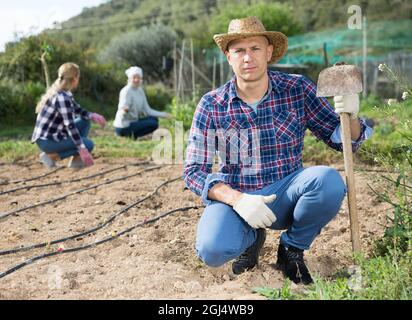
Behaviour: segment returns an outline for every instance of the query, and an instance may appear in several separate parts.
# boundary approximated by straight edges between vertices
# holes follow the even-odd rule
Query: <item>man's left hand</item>
[[[350,118],[355,119],[356,119],[359,111],[359,98],[358,94],[351,94],[353,95],[335,96],[334,99],[335,109],[337,113],[346,113],[350,114]]]

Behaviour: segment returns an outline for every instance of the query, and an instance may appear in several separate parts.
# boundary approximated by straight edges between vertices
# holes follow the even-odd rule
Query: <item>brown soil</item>
[[[220,268],[208,268],[197,259],[194,249],[195,233],[198,220],[202,213],[202,209],[177,212],[154,223],[150,223],[114,240],[87,250],[61,254],[35,262],[5,277],[0,279],[0,299],[265,299],[251,290],[255,287],[281,288],[284,282],[282,274],[273,267],[280,231],[268,231],[268,237],[263,250],[259,267],[240,276],[232,276],[229,263]],[[77,233],[96,225],[128,204],[152,192],[160,183],[182,175],[182,165],[169,166],[66,198],[60,201],[23,212],[0,221],[0,250],[47,241]],[[311,272],[325,278],[332,277],[339,271],[351,265],[351,247],[348,208],[345,200],[340,213],[321,233],[305,256]],[[152,198],[131,209],[108,226],[90,235],[63,243],[66,249],[95,241],[138,222],[175,208],[201,204],[200,200],[186,188],[181,180],[164,187]],[[379,202],[367,185],[377,174],[370,173],[356,173],[359,216],[363,251],[368,252],[374,239],[379,238],[383,233],[388,206]],[[42,201],[48,200],[85,187],[139,171],[143,167],[129,167],[103,176],[71,184],[21,191],[0,196],[0,214]],[[97,160],[93,167],[77,171],[65,168],[50,175],[26,184],[37,184],[86,176],[135,161],[137,159]],[[34,160],[28,165],[0,165],[0,182],[33,177],[49,171]],[[36,255],[47,252],[44,248],[0,257],[0,272]],[[0,185],[0,192],[25,184],[19,184]],[[53,245],[49,250],[57,250],[60,245]],[[299,290],[299,286],[292,285],[292,290]]]

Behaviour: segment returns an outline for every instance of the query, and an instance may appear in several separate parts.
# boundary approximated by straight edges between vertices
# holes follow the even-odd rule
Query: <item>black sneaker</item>
[[[308,269],[304,262],[303,255],[303,250],[290,246],[287,248],[283,245],[279,243],[277,261],[276,265],[279,270],[282,270],[285,276],[297,284],[301,282],[306,285],[313,283],[313,281]]]
[[[266,229],[257,229],[257,236],[255,242],[243,253],[234,261],[232,265],[232,269],[233,273],[237,275],[242,273],[255,267],[258,263],[260,250],[262,248],[266,238]]]

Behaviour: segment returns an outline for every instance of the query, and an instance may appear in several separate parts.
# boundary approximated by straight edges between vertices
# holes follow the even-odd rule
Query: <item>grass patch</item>
[[[284,285],[281,289],[259,288],[255,288],[252,290],[272,300],[412,300],[411,265],[411,255],[408,256],[403,256],[397,260],[388,255],[383,257],[375,257],[368,259],[359,256],[355,260],[361,271],[360,276],[357,281],[348,276],[341,276],[333,280],[326,280],[316,276],[315,275],[313,284],[295,292],[290,289],[290,281],[286,280]]]
[[[381,257],[375,257],[367,260],[365,257],[357,258],[356,261],[361,268],[361,274],[359,288],[355,288],[352,284],[350,278],[339,278],[333,281],[316,278],[314,285],[305,293],[298,298],[305,299],[342,300],[408,300],[412,299],[412,287],[410,269],[411,271],[411,262],[410,257],[404,256],[397,260],[388,255]]]
[[[401,161],[404,157],[405,152],[412,152],[412,147],[410,142],[405,136],[398,124],[405,119],[412,119],[412,100],[408,100],[389,106],[373,95],[361,100],[360,112],[359,117],[370,119],[374,122],[373,134],[369,139],[365,141],[355,155],[356,159],[363,163],[373,165],[379,162],[376,156],[389,158],[393,161]],[[333,163],[338,161],[342,161],[343,157],[341,153],[331,149],[321,141],[317,140],[308,130],[305,136],[305,146],[303,152],[303,157],[304,161],[318,164]]]
[[[149,140],[138,141],[128,138],[115,136],[114,133],[111,135],[105,135],[93,137],[93,140],[95,144],[95,150],[92,152],[97,156],[111,158],[132,157],[145,158],[151,155],[153,149],[157,142]]]
[[[412,119],[412,101],[408,100],[394,106],[382,106],[383,102],[373,96],[361,101],[360,116],[374,119],[375,123],[374,133],[361,147],[356,156],[362,163],[376,164],[376,154],[382,154],[397,159],[401,158],[404,152],[411,149],[410,143],[405,139],[400,131],[396,129],[397,122],[391,117],[394,113],[401,114],[401,119]],[[135,141],[131,139],[116,136],[110,119],[107,128],[103,130],[98,129],[94,124],[91,136],[95,143],[94,153],[98,156],[109,157],[145,157],[150,156],[157,142],[142,140]],[[7,125],[1,125],[0,136],[0,157],[10,161],[15,161],[36,154],[36,147],[26,142],[30,140],[34,125],[27,125],[18,127]],[[334,163],[342,161],[342,154],[330,148],[308,131],[305,137],[305,146],[303,152],[303,161],[318,164]],[[185,131],[189,129],[195,105],[190,102],[178,107],[174,102],[167,107],[169,112],[173,114],[176,120],[183,122]],[[174,134],[174,120],[160,119],[160,127],[167,128]],[[107,115],[116,113],[112,105],[102,105],[100,112]],[[92,106],[97,109],[93,102],[83,98],[81,103],[87,107]]]
[[[6,124],[2,124],[1,126],[0,135],[0,142],[7,140],[13,139],[22,140],[30,140],[31,138],[32,132],[33,134],[34,125],[28,126],[29,125],[21,126],[11,126]]]
[[[0,141],[0,158],[5,161],[11,163],[28,158],[28,157],[33,156],[39,153],[37,145],[30,142],[30,140],[25,140],[9,139],[4,141]]]
[[[105,129],[100,129],[96,124],[92,124],[90,137],[95,143],[94,155],[99,157],[116,158],[127,157],[146,158],[151,156],[153,149],[158,142],[150,140],[134,140],[129,138],[116,136],[111,119]],[[0,158],[7,163],[11,163],[31,157],[37,156],[40,152],[36,144],[31,144],[31,135],[33,130],[33,126],[25,126],[16,128],[10,127],[3,128],[0,132]]]
[[[288,279],[286,279],[282,288],[278,289],[273,289],[265,287],[257,287],[252,289],[253,292],[258,293],[264,296],[270,300],[293,300],[297,297],[296,296],[292,291],[290,287],[291,281]]]
[[[374,120],[375,124],[373,135],[363,144],[357,155],[360,160],[365,163],[374,164],[378,162],[375,156],[390,158],[394,161],[402,162],[405,152],[412,152],[411,143],[405,135],[404,129],[399,124],[407,119],[412,119],[412,100],[410,99],[390,106],[372,96],[361,103],[361,116]]]
[[[330,163],[334,163],[342,161],[343,157],[342,153],[338,151],[332,149],[328,146],[322,141],[318,140],[308,129],[305,135],[304,142],[304,146],[302,154],[303,162],[310,162],[316,165],[326,164]]]

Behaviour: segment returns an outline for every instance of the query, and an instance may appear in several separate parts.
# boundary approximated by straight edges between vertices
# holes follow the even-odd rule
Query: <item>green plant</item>
[[[290,286],[291,283],[289,279],[286,279],[281,289],[273,289],[265,287],[261,287],[253,288],[252,291],[260,294],[271,300],[291,300],[295,299],[295,296],[292,292]]]
[[[375,257],[368,259],[362,256],[356,256],[355,260],[360,272],[357,279],[353,276],[339,277],[333,280],[325,280],[318,277],[314,277],[314,284],[304,292],[300,293],[295,297],[298,299],[338,300],[400,300],[398,299],[409,300],[412,298],[412,292],[410,266],[410,257],[405,256],[397,260],[389,256]]]
[[[385,231],[384,237],[377,242],[375,248],[376,252],[381,255],[389,255],[397,258],[412,250],[412,123],[409,118],[404,117],[405,107],[409,104],[405,102],[391,106],[385,110],[386,118],[391,120],[395,125],[392,129],[404,141],[400,148],[398,148],[400,155],[399,159],[385,154],[380,154],[376,159],[379,164],[388,168],[388,173],[381,176],[386,185],[385,191],[381,192],[376,191],[371,185],[370,187],[381,200],[389,204],[393,207],[393,216],[387,216],[389,225]],[[379,69],[386,74],[401,87],[404,91],[402,99],[407,100],[412,94],[412,90],[409,89],[403,78],[389,66],[380,64]]]
[[[404,162],[412,148],[410,133],[410,124],[407,120],[412,118],[412,100],[402,101],[404,102],[389,105],[382,104],[378,105],[372,104],[366,105],[362,105],[362,115],[372,119],[375,123],[373,135],[367,140],[357,154],[358,158],[364,162],[372,164],[385,165],[385,163],[392,164]]]
[[[301,295],[299,298],[303,299],[307,299],[314,300],[312,299],[321,300],[349,300],[354,298],[353,294],[348,284],[348,279],[343,278],[339,278],[334,281],[326,281],[318,277],[314,277],[314,283],[311,289],[307,290],[305,294]]]
[[[171,93],[165,87],[165,86],[159,83],[159,84],[150,85],[146,85],[144,88],[147,98],[148,102],[150,106],[157,110],[161,110],[161,111],[165,110],[168,105],[172,103],[172,99],[173,97]]]
[[[411,250],[412,236],[412,206],[411,198],[412,194],[411,179],[410,175],[408,176],[406,171],[403,169],[394,177],[390,176],[389,174],[382,176],[386,183],[387,187],[386,191],[381,193],[377,192],[371,187],[381,200],[392,205],[393,209],[393,216],[387,216],[389,226],[386,229],[383,238],[378,240],[375,244],[375,252],[380,255],[385,255],[387,254],[395,256],[399,253],[405,253]]]
[[[33,123],[35,118],[35,113],[34,111],[36,103],[44,91],[44,86],[42,83],[38,82],[29,81],[25,83],[16,82],[8,78],[0,80],[0,123],[4,125],[7,124],[14,123],[14,125],[20,125],[28,123]]]
[[[174,121],[179,121],[183,122],[184,131],[190,129],[192,123],[194,112],[196,108],[196,104],[193,102],[181,102],[178,104],[176,103],[176,99],[174,98],[168,108],[169,112],[173,115],[173,120],[169,120],[170,124],[168,126],[171,130],[174,126],[170,123],[174,123]]]
[[[339,152],[330,148],[322,141],[318,139],[308,130],[307,130],[304,141],[304,147],[303,151],[302,156],[304,162],[311,162],[317,165],[328,163],[334,163],[342,161],[342,154]]]

